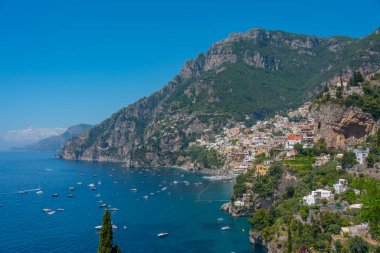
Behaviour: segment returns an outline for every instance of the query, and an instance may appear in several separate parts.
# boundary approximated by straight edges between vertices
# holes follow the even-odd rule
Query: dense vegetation
[[[113,235],[111,217],[110,211],[106,210],[103,215],[103,220],[102,227],[100,233],[100,242],[98,250],[98,253],[120,253],[121,251],[118,245],[113,246]]]

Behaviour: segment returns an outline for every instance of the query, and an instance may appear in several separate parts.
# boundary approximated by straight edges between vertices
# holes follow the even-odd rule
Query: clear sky
[[[255,27],[323,36],[341,35],[360,37],[367,35],[380,26],[380,0],[345,1],[323,0],[245,0],[226,1],[218,0],[162,0],[141,0],[137,1],[117,0],[63,0],[0,0],[0,134],[13,129],[66,127],[79,123],[97,124],[119,109],[160,88],[173,78],[179,71],[186,60],[193,58],[200,52],[206,51],[212,43],[224,38],[231,32],[245,31]]]

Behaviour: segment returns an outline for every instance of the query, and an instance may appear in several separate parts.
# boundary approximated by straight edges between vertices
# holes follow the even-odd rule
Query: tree
[[[294,150],[295,150],[297,154],[301,153],[303,148],[302,145],[303,144],[297,143],[294,145]]]
[[[336,98],[340,99],[341,98],[343,97],[343,90],[342,86],[341,86],[337,88],[336,93]]]
[[[362,195],[361,199],[363,205],[361,210],[360,215],[364,220],[368,221],[371,231],[375,236],[376,238],[380,238],[380,181],[376,179],[369,177],[366,177],[355,180],[352,184],[352,186],[362,191]]]
[[[369,250],[367,243],[360,237],[356,236],[354,238],[349,241],[349,245],[350,251],[352,253],[367,253]]]
[[[111,217],[110,211],[106,210],[103,215],[103,222],[102,227],[100,233],[100,244],[98,249],[98,253],[119,253],[121,252],[119,247],[117,244],[114,248],[112,245],[113,245],[113,235]]]
[[[345,152],[344,152],[341,163],[342,163],[342,167],[343,169],[347,169],[351,168],[357,163],[356,159],[356,155],[353,152],[347,151]]]

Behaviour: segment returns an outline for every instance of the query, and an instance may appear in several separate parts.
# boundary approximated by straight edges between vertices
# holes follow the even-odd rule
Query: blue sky
[[[299,0],[288,1],[278,0],[244,1],[200,0],[184,1],[174,0],[154,1],[142,0],[138,1],[106,0],[67,0],[63,1],[47,0],[0,0],[0,134],[13,129],[66,127],[79,123],[97,124],[114,112],[143,96],[147,96],[167,83],[177,74],[186,60],[193,58],[200,52],[206,51],[212,43],[224,38],[231,32],[245,31],[255,27],[323,36],[342,35],[361,37],[373,32],[380,24],[380,0],[355,1]]]

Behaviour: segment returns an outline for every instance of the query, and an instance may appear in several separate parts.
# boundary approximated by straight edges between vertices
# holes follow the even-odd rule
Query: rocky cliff
[[[189,149],[189,144],[202,134],[211,138],[225,126],[236,121],[244,122],[248,124],[258,119],[296,107],[312,95],[323,82],[344,73],[359,69],[365,72],[372,72],[380,67],[380,35],[374,34],[361,39],[343,38],[339,37],[325,38],[258,29],[254,29],[247,32],[232,34],[226,39],[216,43],[205,53],[186,63],[180,73],[162,89],[148,97],[142,99],[121,110],[87,132],[68,142],[59,155],[67,159],[125,162],[127,166],[171,166],[175,165],[198,168],[219,167],[219,162],[210,163],[198,157],[206,157],[201,151],[194,152]]]

